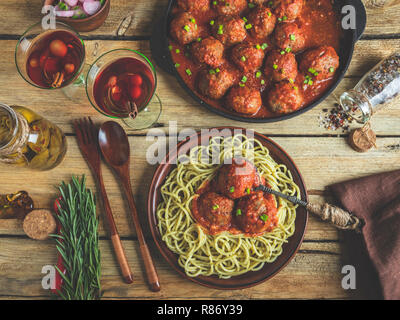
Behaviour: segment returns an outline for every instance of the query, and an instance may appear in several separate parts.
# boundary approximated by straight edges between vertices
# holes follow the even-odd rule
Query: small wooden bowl
[[[95,14],[86,18],[81,19],[77,19],[61,17],[57,17],[57,20],[63,22],[67,24],[79,32],[85,32],[92,31],[100,27],[105,21],[109,13],[111,0],[106,0],[106,2],[99,11]],[[52,5],[56,0],[44,0],[44,5]]]

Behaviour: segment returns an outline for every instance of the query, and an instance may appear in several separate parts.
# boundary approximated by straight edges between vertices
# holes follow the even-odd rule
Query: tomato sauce
[[[340,48],[341,31],[339,15],[335,10],[331,0],[305,0],[301,15],[294,21],[302,31],[304,35],[306,43],[306,50],[315,47],[324,45],[331,46],[338,52]],[[204,69],[211,69],[192,60],[190,50],[190,45],[186,46],[182,46],[169,37],[169,48],[171,51],[172,59],[176,66],[180,76],[188,87],[201,99],[208,104],[215,108],[234,115],[238,115],[238,113],[224,106],[224,98],[217,100],[211,99],[201,94],[197,88],[197,74]],[[294,84],[302,91],[304,98],[302,108],[310,104],[320,98],[329,87],[335,82],[337,77],[334,75],[327,79],[320,81],[315,81],[311,86],[304,83],[305,76],[299,72]],[[272,84],[270,80],[263,75],[257,79],[254,74],[245,74],[238,71],[237,81],[238,83],[244,74],[248,78],[246,85],[261,91],[263,99]],[[209,21],[215,19],[218,15],[211,9],[203,13],[196,15],[196,21],[201,31],[200,35],[201,39],[212,35]],[[262,107],[255,115],[240,115],[244,117],[260,119],[265,118],[271,118],[281,116],[281,114],[273,113],[264,103]],[[267,56],[269,51],[275,48],[272,39],[272,34],[264,42],[268,44],[268,48],[265,51]],[[226,63],[229,67],[236,69],[236,68],[227,56],[226,62],[222,66],[222,69]],[[242,12],[242,17],[248,15],[250,8]],[[248,34],[246,41],[257,41]],[[172,11],[174,15],[179,9],[175,7]],[[299,63],[300,52],[295,56]],[[190,69],[190,75],[185,71]],[[261,80],[264,80],[264,84],[261,84]]]

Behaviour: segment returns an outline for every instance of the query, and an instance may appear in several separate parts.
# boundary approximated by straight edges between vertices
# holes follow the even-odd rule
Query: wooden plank
[[[168,0],[133,1],[121,0],[112,0],[110,13],[106,21],[100,28],[89,33],[81,33],[85,36],[95,37],[98,36],[116,36],[116,30],[126,15],[132,14],[133,18],[132,23],[125,36],[131,36],[150,37],[154,23],[164,13]],[[33,1],[27,0],[17,2],[13,0],[2,0],[0,3],[0,12],[7,12],[7,18],[0,21],[1,34],[18,35],[22,34],[29,26],[40,21],[42,17],[41,12],[42,0],[37,0]],[[400,13],[400,6],[398,5],[387,9],[367,8],[367,25],[364,34],[368,36],[373,35],[396,34],[400,33],[400,26],[398,23],[398,17]]]
[[[322,194],[326,186],[338,182],[366,175],[400,168],[398,160],[399,152],[386,147],[400,142],[398,138],[384,138],[378,139],[378,149],[364,154],[357,153],[351,149],[343,138],[326,138],[278,137],[273,139],[285,149],[294,160],[303,176],[308,190],[312,190],[314,194]],[[74,137],[67,137],[69,148],[65,159],[61,165],[47,173],[30,171],[22,169],[9,172],[3,164],[0,173],[1,184],[0,193],[7,193],[22,189],[28,191],[36,201],[36,207],[50,208],[57,195],[56,187],[63,180],[69,181],[71,174],[80,175],[85,173],[88,177],[88,186],[95,190],[93,180],[86,164],[79,151]],[[146,137],[129,137],[132,152],[131,161],[131,171],[133,190],[142,220],[147,227],[146,210],[147,193],[156,166],[149,164],[146,159],[147,149],[154,141],[146,141]],[[125,200],[121,196],[122,190],[115,177],[105,164],[103,172],[110,201],[120,233],[125,237],[135,235],[134,230]],[[332,227],[312,217],[307,229],[306,239],[337,239],[337,231]],[[23,234],[21,224],[14,220],[0,220],[0,234],[10,234],[19,235]],[[325,201],[323,196],[315,195],[310,198],[317,202]],[[27,173],[31,179],[26,180]],[[151,234],[147,230],[147,235]]]
[[[137,241],[123,241],[130,264],[134,274],[135,282],[131,285],[123,284],[108,241],[100,240],[102,268],[102,285],[105,299],[118,298],[155,299],[276,299],[280,298],[295,299],[319,298],[323,299],[332,298],[348,298],[350,294],[341,288],[341,258],[336,252],[340,251],[338,243],[325,244],[323,250],[317,251],[308,250],[308,244],[304,244],[300,251],[284,270],[269,281],[249,289],[230,291],[224,291],[205,288],[182,278],[167,264],[161,256],[154,254],[156,266],[159,274],[162,290],[158,293],[152,293],[147,287],[139,254],[139,247]],[[50,241],[40,242],[32,240],[0,238],[0,244],[2,249],[0,255],[0,296],[49,297],[49,292],[41,288],[42,266],[55,264],[56,260],[55,245]],[[326,253],[322,251],[327,250],[335,254]]]
[[[192,128],[197,129],[215,126],[231,125],[249,128],[271,135],[283,134],[288,135],[323,135],[338,134],[338,132],[327,130],[319,126],[319,118],[324,108],[331,108],[341,93],[354,87],[360,76],[395,48],[400,49],[400,40],[392,40],[376,41],[369,40],[359,42],[356,47],[355,54],[346,77],[341,83],[334,93],[318,106],[302,115],[286,121],[266,124],[253,124],[235,121],[217,115],[196,103],[180,86],[175,79],[158,68],[158,84],[157,93],[161,98],[163,105],[163,112],[159,122],[161,127],[167,127],[171,120],[177,121],[178,128]],[[11,57],[7,59],[0,59],[0,70],[7,75],[0,78],[0,95],[3,103],[29,106],[40,114],[46,114],[47,118],[57,124],[67,133],[72,133],[71,120],[85,116],[91,116],[97,121],[104,121],[108,119],[100,114],[89,104],[83,87],[80,93],[81,101],[73,102],[64,96],[62,90],[46,91],[35,88],[24,81],[16,70],[15,64],[12,58],[15,48],[15,40],[3,41],[0,50],[0,57]],[[107,51],[118,48],[128,48],[137,49],[146,54],[150,54],[149,43],[144,41],[87,41],[87,62],[91,63],[95,58],[93,54],[95,45],[98,44],[97,55]],[[400,132],[400,124],[397,120],[400,116],[400,108],[395,106],[390,109],[382,111],[374,116],[373,127],[378,135],[390,135]],[[127,129],[130,134],[143,134],[148,131],[137,132]]]

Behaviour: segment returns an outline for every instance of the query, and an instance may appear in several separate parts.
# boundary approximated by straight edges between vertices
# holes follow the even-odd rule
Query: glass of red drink
[[[117,49],[108,52],[99,57],[91,66],[87,75],[86,84],[86,92],[89,100],[95,109],[104,115],[112,118],[121,119],[131,128],[137,130],[149,128],[157,122],[160,116],[162,108],[161,102],[159,98],[155,93],[157,82],[156,72],[153,65],[147,57],[137,51],[129,49]]]
[[[32,85],[42,89],[55,89],[64,88],[75,82],[81,83],[84,78],[82,73],[85,57],[85,49],[84,44],[78,33],[66,24],[60,22],[56,22],[55,29],[44,30],[40,22],[30,27],[21,37],[17,44],[15,54],[15,61],[18,71],[22,78]]]

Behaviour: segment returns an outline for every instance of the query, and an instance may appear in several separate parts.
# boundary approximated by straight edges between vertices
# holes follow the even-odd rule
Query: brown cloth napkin
[[[362,234],[369,257],[377,272],[382,291],[383,297],[388,300],[400,299],[400,170],[383,173],[357,179],[333,185],[330,188],[336,198],[344,208],[364,220],[365,224],[362,230]]]

